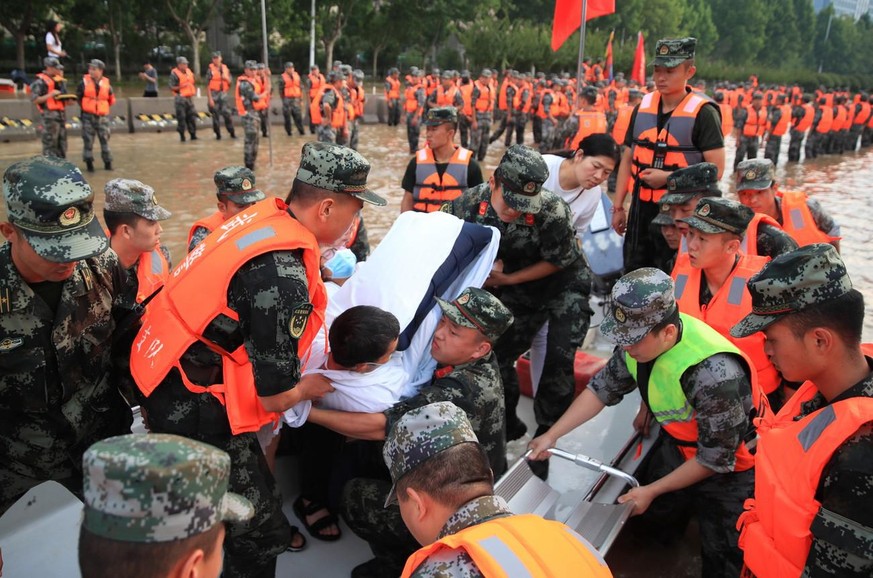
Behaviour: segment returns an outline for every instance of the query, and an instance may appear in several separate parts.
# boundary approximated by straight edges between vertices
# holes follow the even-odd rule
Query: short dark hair
[[[816,305],[804,310],[789,315],[785,318],[789,328],[797,338],[801,338],[810,330],[821,327],[829,329],[837,333],[847,346],[855,347],[860,345],[862,338],[864,315],[864,297],[857,289],[852,289],[847,293],[830,301]]]
[[[205,556],[211,556],[217,546],[217,537],[224,523],[219,523],[209,530],[182,540],[150,543],[130,542],[111,539],[95,535],[82,526],[79,538],[79,566],[83,578],[114,578],[120,576],[127,578],[162,578],[168,575],[172,569],[183,557],[197,549],[203,550]]]
[[[361,305],[349,308],[337,317],[331,325],[329,333],[329,344],[334,361],[345,368],[351,368],[360,363],[372,363],[385,355],[393,341],[398,338],[400,331],[399,322],[393,314],[374,306]]]
[[[649,332],[654,334],[659,333],[664,330],[667,326],[671,325],[675,325],[678,327],[680,320],[680,313],[678,307],[674,305],[674,309],[668,316],[653,327]]]
[[[433,456],[399,479],[396,485],[397,495],[405,498],[407,489],[414,489],[426,493],[443,506],[456,509],[473,499],[493,494],[493,475],[485,449],[477,442],[465,442],[449,448]]]
[[[114,234],[119,226],[124,225],[134,228],[141,219],[145,218],[133,212],[118,212],[106,210],[104,209],[103,213],[104,221],[111,236]]]

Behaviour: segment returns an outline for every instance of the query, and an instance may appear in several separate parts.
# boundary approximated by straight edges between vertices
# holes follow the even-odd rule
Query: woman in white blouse
[[[62,23],[53,20],[50,20],[47,25],[46,37],[45,38],[47,52],[47,56],[52,56],[59,59],[67,56],[67,53],[63,50],[59,34],[62,28]]]

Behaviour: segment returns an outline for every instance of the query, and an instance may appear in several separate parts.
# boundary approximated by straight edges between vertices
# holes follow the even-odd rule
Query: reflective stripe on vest
[[[179,83],[177,90],[177,95],[184,97],[192,97],[196,94],[195,79],[192,71],[190,68],[183,72],[178,68],[174,68],[171,72],[177,76]]]
[[[137,268],[137,279],[138,285],[136,297],[136,302],[141,303],[147,298],[164,285],[168,277],[169,271],[169,266],[162,252],[158,249],[153,250],[140,256]]]
[[[831,237],[819,229],[807,204],[807,197],[804,193],[787,191],[775,193],[780,200],[780,210],[782,218],[782,227],[801,247],[815,243],[828,243],[837,239]]]
[[[284,91],[283,96],[286,98],[300,98],[302,94],[299,74],[295,71],[293,71],[290,76],[287,72],[283,72],[282,77],[284,84]]]
[[[694,444],[698,441],[698,431],[695,411],[683,392],[680,379],[687,369],[718,353],[730,353],[741,357],[749,368],[752,385],[752,399],[755,407],[766,408],[766,398],[760,395],[755,372],[751,370],[752,364],[746,355],[707,324],[684,313],[680,313],[682,324],[682,339],[669,350],[656,359],[649,378],[648,405],[657,421],[671,437],[682,442]],[[742,442],[735,452],[736,459],[733,471],[744,471],[754,466],[754,459]],[[697,452],[696,445],[679,445],[679,449],[686,460],[693,458]],[[637,363],[630,355],[625,354],[626,365],[632,377],[637,380]],[[759,393],[757,401],[755,392]]]
[[[233,434],[259,430],[263,425],[276,421],[279,415],[265,411],[258,398],[251,365],[244,344],[232,352],[224,351],[202,334],[219,314],[238,321],[238,314],[227,305],[227,289],[233,276],[241,266],[255,257],[272,251],[301,249],[313,311],[298,341],[299,357],[305,357],[316,334],[321,330],[327,301],[326,292],[320,276],[320,252],[315,237],[287,212],[287,206],[278,199],[266,199],[225,221],[179,263],[170,274],[163,289],[147,307],[140,330],[131,350],[130,369],[139,389],[148,398],[172,369],[178,370],[184,384],[193,393],[214,395],[225,407]],[[190,346],[199,341],[222,357],[222,383],[206,386],[194,385],[186,375],[179,361]]]
[[[677,258],[672,274],[676,284],[675,296],[680,311],[705,322],[747,355],[757,373],[757,381],[764,393],[770,393],[776,389],[780,383],[780,376],[764,351],[764,335],[761,331],[742,338],[731,337],[730,329],[752,311],[751,296],[746,285],[749,279],[761,270],[770,259],[760,256],[742,255],[726,280],[707,305],[701,307],[699,297],[703,274],[701,269],[692,267],[687,254]]]
[[[462,147],[456,148],[442,176],[438,173],[433,153],[430,147],[425,146],[416,153],[416,183],[412,192],[414,201],[413,210],[421,212],[437,212],[442,204],[456,199],[467,187],[468,166],[472,155],[471,151]]]
[[[111,87],[108,79],[105,76],[100,79],[99,84],[94,82],[90,75],[83,76],[84,88],[84,92],[81,104],[81,108],[82,112],[93,114],[100,116],[108,116],[112,100]]]
[[[693,146],[692,135],[696,119],[702,107],[711,101],[697,93],[688,92],[666,122],[664,128],[659,131],[657,126],[660,95],[657,91],[645,95],[638,108],[632,132],[633,136],[633,163],[631,167],[633,181],[639,189],[639,199],[648,202],[658,202],[665,192],[665,189],[651,189],[636,177],[642,169],[653,167],[669,171],[703,162],[703,153]],[[656,159],[656,147],[660,151]]]
[[[210,92],[225,92],[229,89],[230,85],[229,79],[230,77],[228,69],[226,65],[222,63],[221,65],[216,67],[213,63],[209,63],[210,79],[207,87]]]
[[[37,106],[40,112],[44,112],[43,107],[44,107],[51,111],[63,111],[65,107],[64,103],[53,97],[49,97],[43,104]],[[46,95],[50,95],[56,88],[56,84],[53,78],[50,77],[46,74],[41,72],[36,75],[39,78],[43,80],[47,87]]]
[[[583,576],[587,578],[610,578],[612,575],[602,557],[593,546],[571,529],[563,524],[531,514],[525,514],[492,519],[466,528],[418,550],[407,560],[402,577],[407,578],[433,554],[447,548],[465,551],[485,577],[513,577],[550,578],[560,576]]]
[[[817,391],[814,385],[807,381],[786,404],[772,423],[760,429],[756,457],[755,498],[747,501],[737,526],[741,530],[739,545],[744,552],[744,563],[759,578],[799,577],[805,567],[812,541],[811,525],[821,506],[815,497],[823,471],[837,449],[863,425],[873,421],[873,397],[856,397],[833,403],[797,421],[801,401],[811,399]]]

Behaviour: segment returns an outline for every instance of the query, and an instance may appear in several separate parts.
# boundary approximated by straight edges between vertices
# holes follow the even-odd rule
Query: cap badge
[[[614,316],[616,320],[620,323],[625,323],[627,319],[625,313],[622,309],[618,308],[617,307],[614,311]]]
[[[669,179],[667,185],[668,183],[668,189],[671,190],[676,190],[677,186],[676,180],[674,179]]]
[[[669,46],[665,44],[663,44],[659,49],[659,55],[665,55],[669,54],[670,50]]]
[[[74,207],[69,207],[60,215],[59,220],[59,224],[65,227],[72,226],[78,224],[81,220],[81,215],[78,208]]]
[[[242,184],[241,183],[242,190],[247,191],[251,189],[252,188],[252,184],[250,180],[246,178],[247,179],[243,179]]]
[[[757,176],[756,171],[754,170],[749,170],[745,173],[744,178],[748,180],[752,180],[756,178]]]
[[[697,212],[699,216],[705,217],[709,215],[711,211],[710,205],[707,203],[702,206]]]
[[[523,189],[524,193],[529,194],[533,194],[536,189],[536,183],[532,182],[529,182],[524,185]]]
[[[457,300],[457,304],[460,305],[465,305],[469,302],[470,298],[470,294],[466,292],[466,294],[460,296]]]
[[[153,205],[157,206],[158,204],[156,197],[156,195],[153,195],[152,197],[152,201]]]

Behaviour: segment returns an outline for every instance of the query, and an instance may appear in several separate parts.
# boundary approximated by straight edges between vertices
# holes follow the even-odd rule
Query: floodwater
[[[154,187],[159,203],[173,212],[173,217],[164,223],[163,239],[177,261],[184,253],[188,229],[193,221],[211,213],[215,207],[213,173],[224,166],[243,164],[243,138],[216,141],[210,127],[199,129],[199,140],[180,143],[176,132],[150,133],[113,133],[111,140],[115,171],[103,171],[95,142],[96,172],[85,176],[96,192],[98,215],[102,209],[102,188],[109,179],[120,177],[138,179]],[[871,230],[867,228],[868,187],[873,178],[873,149],[785,165],[788,141],[785,137],[776,179],[783,190],[801,190],[818,199],[842,226],[841,250],[855,285],[873,304],[873,268],[868,265]],[[370,186],[389,200],[388,206],[383,208],[364,207],[364,216],[371,242],[375,247],[398,214],[402,191],[400,184],[408,159],[405,126],[362,125],[359,150],[371,163]],[[257,171],[257,186],[268,194],[284,198],[290,189],[299,161],[302,144],[313,137],[309,135],[288,137],[280,125],[272,125],[273,139],[261,139]],[[0,172],[14,162],[41,153],[39,140],[14,143],[0,143]],[[483,164],[483,173],[487,178],[496,166],[504,150],[502,141],[492,145]],[[69,136],[68,158],[85,168],[81,158],[82,145],[79,137]],[[867,315],[864,337],[867,342],[873,340],[873,315]],[[728,170],[722,184],[727,196],[735,195]],[[734,142],[728,138],[726,167],[732,167]]]

